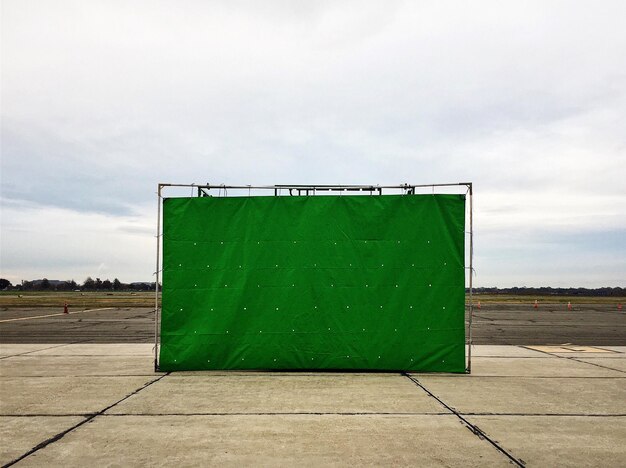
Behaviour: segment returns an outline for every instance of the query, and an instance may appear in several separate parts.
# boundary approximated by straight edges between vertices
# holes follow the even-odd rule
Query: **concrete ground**
[[[253,465],[311,466],[328,465],[500,466],[626,466],[626,346],[474,346],[472,375],[348,373],[207,372],[154,374],[152,345],[136,343],[100,344],[35,343],[17,344],[0,344],[0,461],[1,465],[38,466]]]

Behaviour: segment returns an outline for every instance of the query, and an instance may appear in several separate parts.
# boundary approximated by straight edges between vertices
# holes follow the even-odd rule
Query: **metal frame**
[[[251,196],[251,190],[272,191],[275,196],[313,196],[320,192],[337,192],[341,195],[345,192],[356,195],[356,192],[373,196],[383,196],[383,190],[391,190],[400,191],[402,195],[416,195],[416,189],[432,188],[433,195],[436,187],[467,187],[466,195],[469,195],[469,232],[465,232],[469,237],[469,267],[465,267],[469,272],[469,313],[466,338],[467,353],[466,372],[471,373],[472,322],[473,316],[473,185],[470,181],[463,183],[424,184],[380,185],[264,185],[260,186],[244,185],[180,184],[159,183],[157,189],[157,227],[156,236],[157,242],[155,279],[155,316],[154,320],[155,328],[154,363],[155,372],[159,370],[158,361],[160,308],[159,303],[159,292],[160,268],[162,241],[161,225],[163,192],[164,187],[190,188],[192,197],[196,188],[196,197],[215,196],[210,194],[210,190],[218,190],[218,197],[227,196],[227,190],[248,190],[247,196]]]

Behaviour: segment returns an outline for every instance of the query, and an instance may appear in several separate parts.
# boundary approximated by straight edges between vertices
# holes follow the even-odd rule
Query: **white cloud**
[[[156,233],[156,224],[149,223],[152,217],[144,210],[143,217],[116,216],[93,213],[82,213],[67,209],[24,203],[7,203],[3,200],[1,251],[2,276],[15,283],[24,280],[36,279],[46,276],[50,279],[68,280],[73,279],[80,283],[88,276],[112,279],[117,276],[122,282],[149,281],[155,269]]]

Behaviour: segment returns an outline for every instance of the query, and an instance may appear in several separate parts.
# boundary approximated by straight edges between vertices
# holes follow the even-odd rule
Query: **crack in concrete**
[[[474,424],[470,422],[460,413],[446,403],[431,392],[425,387],[415,378],[405,372],[401,374],[413,382],[416,386],[420,388],[436,400],[464,423],[468,429],[482,440],[486,440],[494,447],[511,461],[519,467],[524,467],[525,463],[520,459],[516,458],[507,451]]]

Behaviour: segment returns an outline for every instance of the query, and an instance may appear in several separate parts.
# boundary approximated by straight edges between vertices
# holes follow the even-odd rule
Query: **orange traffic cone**
[[[533,309],[538,309],[538,302],[536,299],[533,306],[535,308]]]
[[[66,301],[64,304],[64,309],[63,313],[65,314],[69,314],[68,307],[68,305]]]
[[[567,307],[570,312],[572,309],[571,301],[570,303],[569,301]]]

